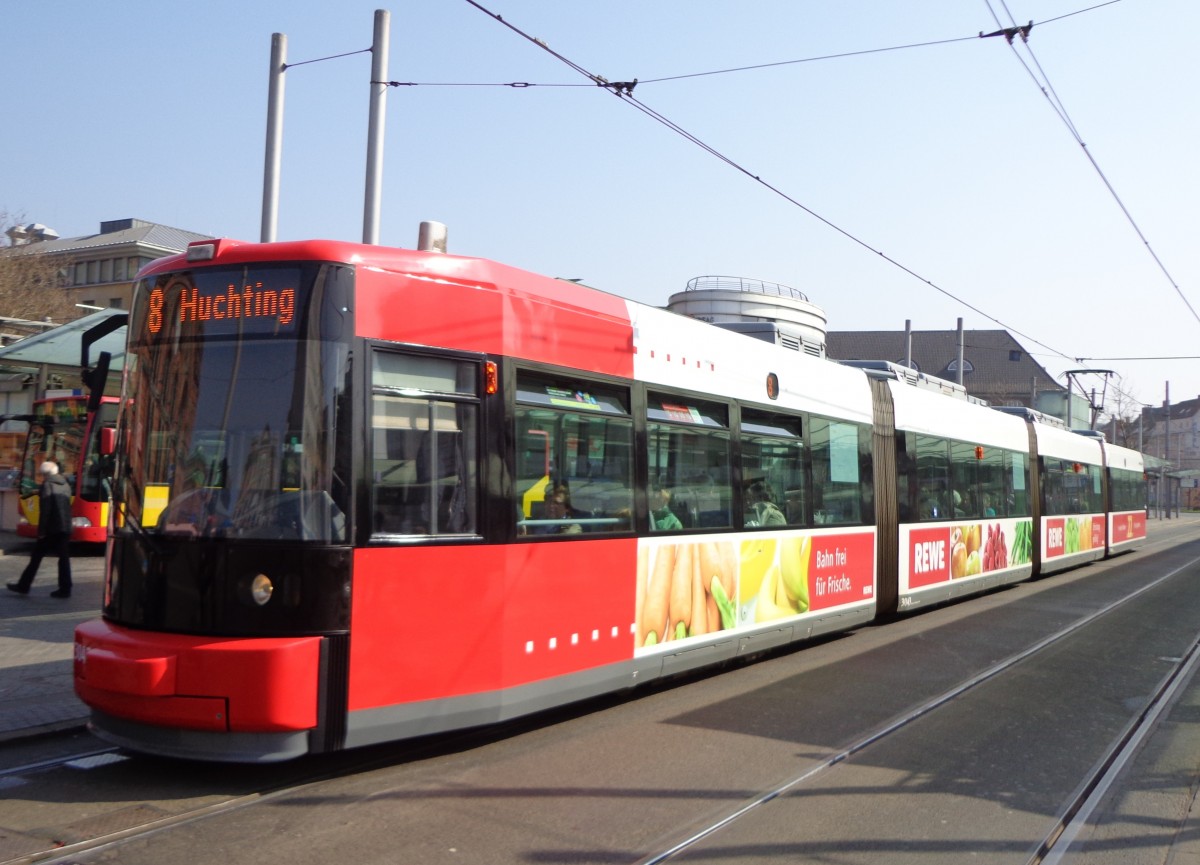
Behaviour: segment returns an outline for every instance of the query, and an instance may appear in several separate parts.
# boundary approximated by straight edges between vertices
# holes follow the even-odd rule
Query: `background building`
[[[963,330],[963,368],[962,383],[969,394],[999,406],[1024,406],[1065,418],[1066,389],[1005,330]],[[902,331],[832,331],[827,334],[827,357],[839,360],[887,360],[904,365],[906,357],[906,333]],[[911,367],[926,374],[954,382],[958,381],[959,338],[957,330],[911,331]]]
[[[5,231],[12,245],[0,248],[0,515],[0,529],[15,529],[17,491],[11,486],[23,452],[27,422],[2,419],[7,416],[31,414],[34,401],[50,392],[84,392],[81,377],[81,332],[119,309],[129,309],[135,275],[142,266],[160,257],[181,252],[193,241],[211,237],[134,218],[102,222],[98,233],[61,239],[52,228],[36,223],[9,227]],[[114,354],[113,372],[120,371],[125,335],[123,328],[92,349],[92,363],[102,349]],[[110,375],[110,393],[117,388],[117,375]]]
[[[134,276],[141,267],[155,259],[182,251],[194,240],[210,239],[210,236],[138,219],[128,218],[101,222],[98,233],[61,239],[55,231],[37,223],[6,229],[12,245],[0,251],[3,255],[45,254],[57,264],[59,287],[65,289],[73,303],[96,308],[129,308]]]
[[[917,331],[828,331],[825,312],[800,291],[778,284],[731,276],[704,276],[691,279],[683,291],[669,296],[668,310],[818,357],[844,361],[888,361],[910,367],[926,375],[959,384],[959,330]],[[1065,420],[1080,428],[1090,425],[1089,399],[1069,393],[1006,329],[962,331],[962,384],[968,394],[998,406],[1025,406]]]
[[[1141,409],[1141,436],[1144,453],[1161,461],[1167,466],[1172,476],[1178,479],[1180,487],[1178,496],[1182,507],[1193,509],[1200,507],[1200,397],[1164,406],[1148,406]]]
[[[1200,397],[1170,404],[1169,408],[1162,406],[1146,406],[1141,411],[1142,423],[1143,451],[1167,460],[1180,469],[1200,469]]]

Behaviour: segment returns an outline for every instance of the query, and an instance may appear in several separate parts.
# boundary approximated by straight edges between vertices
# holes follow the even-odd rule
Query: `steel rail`
[[[1162,715],[1174,703],[1176,695],[1191,679],[1200,660],[1200,636],[1183,657],[1179,659],[1147,700],[1142,710],[1114,740],[1109,749],[1071,799],[1060,817],[1029,860],[1027,865],[1060,865],[1066,856],[1079,852],[1073,843],[1104,797],[1120,777],[1129,760],[1137,753],[1146,737],[1157,729]]]
[[[637,865],[655,865],[666,862],[779,797],[878,742],[906,728],[911,724],[1024,661],[1126,604],[1130,601],[1200,563],[1200,557],[1196,557],[1034,643],[1025,649],[1000,661],[935,697],[825,758],[669,848],[638,860]],[[1089,791],[1097,785],[1084,783],[1083,787]],[[1066,820],[1073,816],[1072,809],[1067,808]],[[1102,760],[1100,766],[1106,766],[1111,760]],[[1108,750],[1120,751],[1120,744]],[[1052,831],[1054,837],[1064,833]],[[1196,663],[1195,656],[1188,663]],[[1174,680],[1174,672],[1167,679]],[[1041,861],[1035,858],[1031,863]]]

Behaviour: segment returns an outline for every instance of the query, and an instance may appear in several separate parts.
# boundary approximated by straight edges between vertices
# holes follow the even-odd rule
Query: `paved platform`
[[[49,594],[57,588],[57,559],[44,559],[28,595],[19,595],[3,589],[3,584],[17,579],[28,562],[34,542],[18,537],[14,532],[0,531],[0,742],[83,725],[88,713],[73,691],[73,636],[76,625],[98,615],[102,594],[104,559],[103,547],[75,547],[72,551],[73,592],[69,599],[52,599]]]

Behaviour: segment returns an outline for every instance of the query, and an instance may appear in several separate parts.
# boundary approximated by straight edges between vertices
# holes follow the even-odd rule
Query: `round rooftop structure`
[[[826,341],[827,320],[823,309],[812,303],[803,292],[781,284],[754,279],[728,276],[700,276],[689,281],[684,291],[670,295],[667,308],[671,311],[747,333],[755,325],[773,325],[783,340],[789,337],[800,340],[807,352],[819,346],[819,353],[823,355]]]

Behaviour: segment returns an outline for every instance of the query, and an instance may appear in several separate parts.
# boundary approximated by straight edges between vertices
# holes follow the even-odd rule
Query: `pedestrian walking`
[[[38,536],[29,562],[17,581],[5,584],[8,590],[21,594],[27,594],[45,555],[54,554],[58,556],[58,589],[50,593],[53,598],[67,598],[71,595],[72,583],[69,544],[72,526],[71,507],[71,489],[65,478],[60,474],[58,465],[50,460],[39,466],[43,479],[39,494]]]

